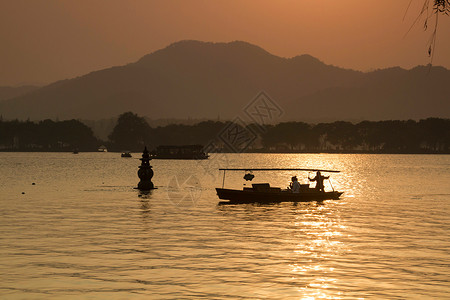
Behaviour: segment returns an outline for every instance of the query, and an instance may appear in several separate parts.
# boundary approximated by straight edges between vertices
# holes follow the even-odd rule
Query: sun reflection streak
[[[342,240],[343,236],[343,230],[347,227],[341,223],[339,216],[337,206],[318,206],[307,210],[299,212],[294,223],[296,229],[298,239],[293,252],[296,258],[297,262],[289,265],[293,279],[299,282],[302,286],[299,290],[301,299],[342,299],[342,294],[335,289],[338,285],[335,266],[331,266],[335,257],[340,255],[348,250],[345,244]]]

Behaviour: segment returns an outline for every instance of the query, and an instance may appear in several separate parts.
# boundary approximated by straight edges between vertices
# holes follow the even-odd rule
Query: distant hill
[[[387,120],[398,119],[402,120],[427,118],[431,116],[446,118],[450,117],[450,93],[444,88],[450,85],[450,70],[440,67],[419,66],[410,70],[395,68],[380,70],[364,74],[350,86],[345,86],[326,88],[294,100],[287,106],[291,107],[286,116],[291,119],[307,119],[311,116],[318,120],[326,120],[330,121],[337,120]]]
[[[27,86],[12,87],[4,86],[0,86],[0,101],[15,98],[23,95],[38,89],[40,87],[36,86],[26,85]]]
[[[409,70],[394,68],[365,73],[327,65],[309,55],[284,58],[273,55],[261,48],[245,42],[213,43],[194,41],[181,41],[147,55],[134,63],[93,72],[80,77],[56,82],[29,93],[0,102],[0,113],[5,118],[35,119],[52,118],[67,119],[74,118],[95,120],[114,117],[126,111],[132,111],[152,119],[171,118],[216,119],[219,115],[223,119],[230,119],[242,114],[243,108],[263,89],[286,111],[282,120],[321,120],[398,119],[436,117],[450,117],[449,95],[450,71],[440,67],[419,67]]]

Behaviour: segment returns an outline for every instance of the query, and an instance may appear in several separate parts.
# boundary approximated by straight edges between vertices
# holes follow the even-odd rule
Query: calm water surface
[[[426,155],[343,155],[309,154],[218,154],[205,161],[153,160],[155,174],[153,181],[158,188],[146,196],[133,189],[137,184],[138,153],[128,160],[115,153],[0,153],[0,298],[5,299],[148,299],[224,298],[285,299],[366,299],[373,298],[396,299],[450,299],[450,156]],[[223,185],[219,167],[316,167],[342,170],[331,177],[334,188],[346,192],[341,200],[318,203],[285,203],[274,205],[241,205],[219,206],[214,188]],[[279,172],[258,172],[253,182],[269,182],[274,186],[287,187],[291,175],[297,175],[303,183],[307,173]],[[243,172],[229,173],[226,178],[225,186],[242,188]]]

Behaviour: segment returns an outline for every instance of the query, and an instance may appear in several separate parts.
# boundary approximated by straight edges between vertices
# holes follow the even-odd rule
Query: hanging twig
[[[429,20],[435,15],[435,22],[433,31],[428,43],[427,44],[427,51],[430,58],[430,67],[433,61],[434,51],[436,45],[436,41],[438,25],[439,16],[440,14],[449,15],[450,13],[450,0],[424,0],[424,2],[421,10],[417,17],[406,33],[405,37],[417,23],[419,20],[425,16],[425,20],[423,26],[425,31],[428,30]],[[406,14],[411,6],[412,0],[410,0],[403,19],[405,19]]]
[[[428,44],[428,54],[430,58],[430,66],[433,60],[434,54],[434,50],[436,46],[437,31],[438,27],[439,15],[442,14],[449,15],[450,11],[450,0],[429,0],[425,0],[424,7],[426,7],[427,15],[424,24],[424,30],[427,30],[428,26],[428,20],[435,14],[435,24],[430,40]],[[428,14],[431,1],[433,1],[432,10],[432,14]],[[419,17],[423,15],[424,9],[420,12]]]

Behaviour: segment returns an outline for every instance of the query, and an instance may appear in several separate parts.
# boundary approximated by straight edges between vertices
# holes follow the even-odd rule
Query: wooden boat
[[[194,159],[192,160],[208,159],[209,155],[204,152],[203,149],[204,147],[201,145],[188,145],[180,146],[166,145],[161,146],[157,146],[156,150],[151,153],[151,158],[154,159]]]
[[[128,151],[124,151],[123,153],[122,151],[121,157],[127,158],[131,158],[132,156],[130,152]]]
[[[312,188],[307,184],[301,184],[299,192],[294,193],[291,189],[282,189],[278,187],[271,187],[269,183],[252,184],[252,187],[245,187],[241,190],[229,189],[224,188],[225,176],[225,171],[284,171],[288,170],[301,171],[337,172],[340,171],[331,170],[309,169],[218,169],[224,171],[223,185],[222,188],[215,188],[219,199],[226,200],[218,203],[221,204],[234,204],[257,203],[269,203],[292,202],[307,202],[329,200],[338,200],[343,193],[344,192],[335,191],[332,185],[333,191],[320,191],[316,188]],[[253,177],[248,177],[246,173],[245,179],[249,178],[253,179]]]

